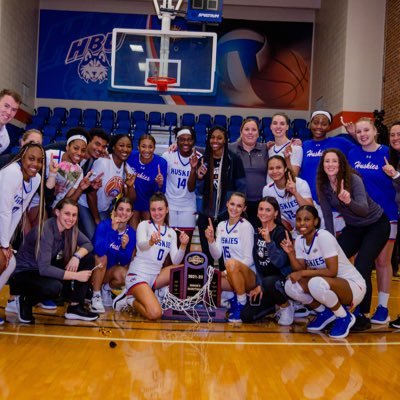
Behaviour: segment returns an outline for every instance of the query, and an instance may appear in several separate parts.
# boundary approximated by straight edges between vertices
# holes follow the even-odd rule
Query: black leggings
[[[373,265],[375,260],[385,245],[389,238],[390,232],[390,224],[388,219],[384,213],[375,223],[362,227],[358,227],[346,225],[342,232],[338,238],[338,242],[346,255],[349,258],[357,254],[354,264],[357,269],[363,277],[366,282],[366,293],[364,298],[360,305],[360,311],[363,313],[369,313],[371,304],[372,292],[371,274]]]
[[[252,305],[249,300],[241,312],[241,320],[246,323],[250,323],[262,318],[267,315],[275,312],[275,305],[280,305],[285,303],[288,299],[288,298],[284,290],[285,278],[281,275],[273,275],[262,278],[261,283],[263,294],[259,305]]]
[[[66,295],[71,302],[83,304],[89,284],[89,282],[69,281],[65,281],[40,275],[38,270],[28,270],[14,273],[9,281],[10,289],[10,294],[24,296],[27,303],[33,306],[39,302],[46,300],[53,300],[59,297],[62,293]],[[88,255],[81,260],[78,271],[93,269],[94,264],[94,260],[92,255]]]

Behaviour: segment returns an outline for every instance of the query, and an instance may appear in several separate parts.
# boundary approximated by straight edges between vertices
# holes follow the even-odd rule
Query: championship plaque
[[[208,260],[206,255],[200,252],[192,252],[186,255],[183,266],[172,268],[170,272],[170,277],[169,292],[180,299],[186,299],[195,296],[206,284],[208,280]],[[210,285],[210,290],[206,292],[203,301],[194,307],[197,315],[199,315],[201,321],[207,321],[211,319],[214,321],[225,321],[225,308],[220,308],[221,292],[221,278],[220,271],[215,269]],[[170,308],[163,311],[163,318],[168,319],[188,320],[189,319],[185,312],[174,310]],[[185,310],[190,312],[192,310]]]

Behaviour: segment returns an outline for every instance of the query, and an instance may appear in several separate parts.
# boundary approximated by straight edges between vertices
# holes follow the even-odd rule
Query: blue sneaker
[[[349,333],[350,329],[355,323],[356,321],[356,317],[348,311],[346,311],[346,316],[341,318],[337,317],[332,328],[331,329],[329,333],[329,337],[339,339],[347,337]]]
[[[316,316],[307,326],[307,330],[312,332],[315,331],[319,331],[326,327],[329,323],[333,322],[336,318],[332,311],[328,308],[324,308],[326,309],[321,312],[316,312]]]
[[[242,322],[241,317],[241,312],[245,306],[239,303],[236,303],[236,307],[235,308],[231,308],[231,311],[228,316],[228,321],[231,322]]]
[[[371,319],[371,323],[376,324],[382,324],[382,325],[387,323],[390,321],[390,317],[388,313],[388,308],[381,306],[383,305],[378,305]]]
[[[3,325],[5,321],[3,321],[5,320],[0,317],[0,325]]]
[[[45,300],[37,304],[37,306],[43,309],[48,310],[56,310],[57,308],[57,306],[54,301],[50,300]]]

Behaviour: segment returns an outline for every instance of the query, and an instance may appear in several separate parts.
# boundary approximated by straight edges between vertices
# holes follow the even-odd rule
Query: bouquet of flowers
[[[59,173],[62,178],[64,178],[66,182],[73,185],[82,173],[82,170],[79,165],[70,163],[70,162],[63,161],[59,163],[58,168],[58,175]]]

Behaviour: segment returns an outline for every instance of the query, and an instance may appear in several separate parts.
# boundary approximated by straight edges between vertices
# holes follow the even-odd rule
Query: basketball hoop
[[[174,78],[170,77],[159,77],[156,76],[152,77],[148,77],[147,80],[148,83],[156,85],[158,91],[164,92],[167,91],[169,85],[171,85],[177,82],[178,81]]]

